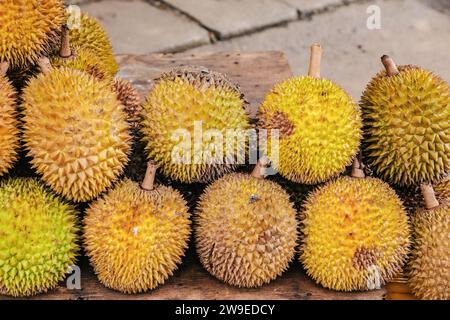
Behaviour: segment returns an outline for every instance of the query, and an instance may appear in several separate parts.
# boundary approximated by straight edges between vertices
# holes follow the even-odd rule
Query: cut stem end
[[[61,37],[61,46],[60,51],[59,53],[61,58],[68,58],[72,56],[71,48],[70,47],[69,30],[67,26],[65,24],[62,28]]]
[[[38,59],[37,64],[39,67],[42,73],[47,74],[51,71],[52,67],[50,61],[47,57],[43,56]]]
[[[425,206],[428,210],[435,208],[439,206],[439,202],[436,198],[434,190],[431,184],[425,184],[425,183],[420,185],[421,191],[424,198]]]
[[[311,77],[316,78],[320,78],[321,76],[321,61],[323,50],[320,44],[313,44],[311,47],[310,62],[308,74]]]
[[[399,71],[396,64],[395,63],[392,58],[391,58],[387,55],[383,55],[381,58],[381,60],[386,70],[388,76],[393,76],[399,74]]]
[[[158,167],[153,161],[149,161],[147,164],[147,168],[145,176],[143,181],[141,184],[141,188],[144,190],[148,191],[152,191],[154,188],[154,184],[156,173]]]
[[[8,62],[1,62],[0,65],[0,76],[6,76],[8,69],[9,71],[10,63]]]
[[[256,165],[251,174],[252,177],[259,179],[264,179],[266,174],[266,168],[268,167],[269,163],[269,162],[268,158],[264,157],[260,158],[262,159],[259,159]]]
[[[359,157],[355,158],[354,163],[353,161],[351,176],[355,178],[365,178],[365,174],[363,168],[363,166],[360,160],[360,159],[357,158]]]

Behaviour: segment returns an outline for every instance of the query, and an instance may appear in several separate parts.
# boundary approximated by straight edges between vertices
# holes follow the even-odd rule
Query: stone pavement
[[[323,75],[337,82],[358,100],[366,83],[380,68],[379,56],[386,53],[392,55],[399,64],[417,64],[436,72],[446,80],[450,81],[450,66],[448,56],[450,45],[450,0],[225,0],[69,0],[65,2],[80,4],[82,9],[97,17],[109,33],[116,53],[126,53],[139,54],[153,52],[175,52],[189,50],[193,52],[278,50],[286,53],[295,74],[306,73],[310,43],[319,42],[324,46]],[[369,30],[366,24],[370,15],[367,11],[372,4],[380,7],[381,29]]]

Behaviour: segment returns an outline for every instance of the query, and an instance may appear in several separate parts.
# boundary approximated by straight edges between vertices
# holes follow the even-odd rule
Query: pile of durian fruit
[[[95,19],[83,13],[80,28],[68,29],[65,7],[61,0],[2,0],[0,11],[0,294],[20,297],[43,293],[55,287],[85,251],[100,282],[110,288],[129,294],[149,291],[164,283],[181,262],[192,234],[200,261],[211,275],[230,285],[242,287],[257,287],[268,283],[282,274],[294,258],[300,261],[307,274],[323,287],[339,291],[360,291],[376,289],[404,273],[414,294],[423,299],[450,299],[450,205],[450,98],[448,84],[431,72],[415,66],[397,66],[387,55],[381,59],[386,69],[372,79],[358,104],[336,84],[320,77],[321,46],[312,45],[309,75],[288,79],[272,88],[260,107],[257,121],[252,122],[245,111],[246,100],[238,85],[222,74],[197,66],[178,68],[159,76],[143,104],[131,83],[116,77],[118,67],[106,34]],[[196,121],[203,121],[203,129],[278,129],[280,134],[278,158],[269,147],[254,168],[205,162],[189,164],[173,163],[171,155],[178,142],[171,135],[177,128],[187,128],[192,134]],[[276,167],[280,175],[265,179],[268,165]],[[250,146],[245,142],[239,153],[244,159]],[[157,168],[163,183],[154,181]],[[203,194],[192,202],[196,189]]]

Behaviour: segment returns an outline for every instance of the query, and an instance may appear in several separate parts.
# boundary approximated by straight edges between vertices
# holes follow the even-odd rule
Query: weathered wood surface
[[[63,283],[51,292],[33,297],[32,299],[183,299],[336,299],[382,299],[387,290],[383,289],[369,292],[355,293],[339,293],[325,289],[317,285],[309,278],[305,274],[298,261],[294,261],[287,272],[277,279],[269,284],[257,289],[241,289],[225,285],[208,274],[201,266],[195,254],[191,240],[190,249],[180,268],[175,273],[164,285],[149,293],[136,295],[125,295],[106,288],[97,280],[85,257],[81,258],[82,275],[81,290],[68,290]],[[189,64],[200,65],[228,74],[231,79],[239,83],[249,102],[251,114],[255,114],[266,93],[272,88],[274,84],[287,78],[292,75],[289,65],[283,53],[277,52],[266,52],[262,53],[228,53],[189,55],[183,54],[171,55],[154,54],[141,56],[131,56],[123,55],[118,57],[121,68],[120,75],[134,83],[144,97],[147,93],[154,79],[162,72],[176,66]],[[1,295],[0,299],[8,299]]]

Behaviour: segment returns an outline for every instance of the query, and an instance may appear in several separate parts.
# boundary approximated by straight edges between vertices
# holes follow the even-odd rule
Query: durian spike
[[[429,210],[439,206],[439,202],[436,198],[434,190],[432,185],[427,183],[424,183],[420,185],[420,186],[423,197],[424,197],[425,207]]]
[[[387,55],[383,55],[381,58],[381,60],[386,70],[388,76],[393,76],[399,74],[399,71],[396,64],[395,63],[392,58],[391,58]]]
[[[51,71],[52,67],[50,61],[47,57],[43,56],[42,56],[38,59],[37,63],[42,73],[47,74]]]
[[[355,178],[365,178],[365,174],[363,168],[362,161],[361,163],[360,157],[356,157],[353,163],[352,167],[351,176]]]
[[[252,177],[259,179],[264,179],[265,177],[266,169],[269,164],[269,161],[267,157],[261,157],[263,158],[259,159],[253,170],[251,174]]]
[[[61,58],[68,58],[72,56],[72,52],[70,47],[69,30],[67,26],[68,25],[63,25],[61,33],[61,46],[59,54]]]
[[[0,76],[5,76],[8,70],[10,65],[9,62],[1,62],[0,65]]]
[[[142,190],[151,191],[154,189],[154,183],[156,172],[158,167],[153,161],[149,161],[147,164],[147,168],[145,176],[141,185]]]
[[[321,45],[316,43],[311,46],[310,64],[309,67],[308,75],[311,77],[316,78],[320,78],[321,76],[321,61],[323,50],[321,46]]]

